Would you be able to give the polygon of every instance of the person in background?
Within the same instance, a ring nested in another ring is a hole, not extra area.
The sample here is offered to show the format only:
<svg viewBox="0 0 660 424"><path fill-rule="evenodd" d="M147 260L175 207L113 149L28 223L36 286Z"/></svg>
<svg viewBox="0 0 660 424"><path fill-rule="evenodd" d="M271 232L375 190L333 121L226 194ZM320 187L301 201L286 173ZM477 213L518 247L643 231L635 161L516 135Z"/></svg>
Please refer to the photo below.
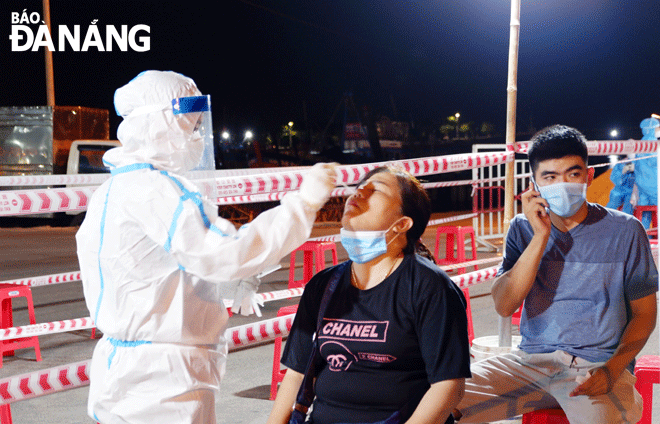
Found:
<svg viewBox="0 0 660 424"><path fill-rule="evenodd" d="M461 291L439 267L415 251L428 253L419 240L427 225L430 215L430 199L415 177L405 172L386 166L369 172L346 203L342 219L341 241L351 261L322 271L315 275L306 286L283 353L282 363L288 368L268 420L269 424L283 424L289 421L310 355L322 297L330 278L341 269L340 279L323 318L321 330L317 335L321 359L316 372L315 395L310 418L312 424L395 422L422 423L444 423L462 396L465 378L469 377L469 348L465 299Z"/></svg>
<svg viewBox="0 0 660 424"><path fill-rule="evenodd" d="M145 71L116 91L114 101L117 112L124 118L117 131L122 146L108 151L103 158L113 174L92 196L85 219L76 235L77 246L86 304L103 337L96 345L90 367L89 416L104 424L135 423L215 423L215 396L224 372L228 346L224 336L229 316L222 298L233 295L235 308L249 314L255 306L256 287L249 283L253 276L278 262L308 238L318 210L324 205L334 187L335 165L317 163L305 176L299 191L287 194L278 206L262 213L248 225L237 230L231 222L218 217L217 207L202 196L195 185L182 175L200 162L204 148L200 134L200 119L210 106L191 79L175 72Z"/></svg>
<svg viewBox="0 0 660 424"><path fill-rule="evenodd" d="M657 206L657 153L644 153L636 155L635 170L635 178L636 192L633 196L633 202L635 206ZM643 134L642 140L656 141L660 135L660 119L656 114L651 117L645 119L639 124ZM642 223L647 230L651 225L653 212L649 211L642 212Z"/></svg>
<svg viewBox="0 0 660 424"><path fill-rule="evenodd" d="M562 407L571 424L637 423L641 415L641 399L634 387L634 360L652 333L657 319L656 293L658 289L658 276L646 233L640 222L631 215L586 202L586 191L594 173L587 166L588 153L584 136L574 128L557 125L542 130L534 136L528 154L534 181L521 197L523 212L512 219L507 235L503 262L491 289L497 313L507 318L523 304L520 328L522 339L519 349L474 363L471 368L473 377L467 381L465 395L454 414L461 424L497 421L538 409Z"/></svg>

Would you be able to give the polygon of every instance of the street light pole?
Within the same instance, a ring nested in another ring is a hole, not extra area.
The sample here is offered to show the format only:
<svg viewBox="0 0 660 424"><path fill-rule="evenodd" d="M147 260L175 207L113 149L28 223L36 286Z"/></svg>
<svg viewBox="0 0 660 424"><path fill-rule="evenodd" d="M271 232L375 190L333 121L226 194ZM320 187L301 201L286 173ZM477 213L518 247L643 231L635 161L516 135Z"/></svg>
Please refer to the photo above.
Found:
<svg viewBox="0 0 660 424"><path fill-rule="evenodd" d="M460 138L459 137L459 123L460 113L457 113L453 116L455 116L456 124L456 139Z"/></svg>
<svg viewBox="0 0 660 424"><path fill-rule="evenodd" d="M292 142L292 128L294 124L291 120L289 123L288 121L288 126L289 144L289 148L291 148L293 147Z"/></svg>

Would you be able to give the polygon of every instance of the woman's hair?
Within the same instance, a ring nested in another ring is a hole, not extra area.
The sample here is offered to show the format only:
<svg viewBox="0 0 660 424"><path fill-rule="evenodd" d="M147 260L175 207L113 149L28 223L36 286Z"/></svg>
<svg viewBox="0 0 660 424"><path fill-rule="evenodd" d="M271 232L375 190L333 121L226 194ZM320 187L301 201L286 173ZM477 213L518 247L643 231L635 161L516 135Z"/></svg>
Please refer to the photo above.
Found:
<svg viewBox="0 0 660 424"><path fill-rule="evenodd" d="M384 172L392 174L396 177L399 187L399 191L401 199L401 214L412 219L413 223L412 227L406 232L407 243L403 250L405 254L416 252L425 256L430 253L426 247L421 243L420 239L427 226L431 213L431 204L430 199L426 191L415 177L407 171L390 166L383 166L372 170L363 177L360 184L376 174Z"/></svg>
<svg viewBox="0 0 660 424"><path fill-rule="evenodd" d="M568 156L578 156L582 158L586 165L588 158L588 151L584 135L574 128L562 125L554 125L545 128L536 133L532 138L528 152L528 159L533 172L537 170L540 162L551 159L559 159Z"/></svg>

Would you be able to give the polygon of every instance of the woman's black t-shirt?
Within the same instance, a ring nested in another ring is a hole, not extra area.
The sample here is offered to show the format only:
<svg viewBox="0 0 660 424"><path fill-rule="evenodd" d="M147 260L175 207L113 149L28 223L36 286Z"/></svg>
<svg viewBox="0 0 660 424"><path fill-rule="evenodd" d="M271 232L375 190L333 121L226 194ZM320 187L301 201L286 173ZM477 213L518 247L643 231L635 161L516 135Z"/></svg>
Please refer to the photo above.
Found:
<svg viewBox="0 0 660 424"><path fill-rule="evenodd" d="M318 338L323 364L317 373L312 417L314 424L373 422L384 419L410 401L413 410L431 384L444 380L470 377L470 363L465 300L461 291L442 270L425 258L413 254L405 256L400 266L380 284L370 290L359 290L350 285L350 267L347 267L327 308ZM306 286L283 353L282 364L304 374L311 351L312 336L316 329L320 301L331 274L337 267L331 267L316 274Z"/></svg>

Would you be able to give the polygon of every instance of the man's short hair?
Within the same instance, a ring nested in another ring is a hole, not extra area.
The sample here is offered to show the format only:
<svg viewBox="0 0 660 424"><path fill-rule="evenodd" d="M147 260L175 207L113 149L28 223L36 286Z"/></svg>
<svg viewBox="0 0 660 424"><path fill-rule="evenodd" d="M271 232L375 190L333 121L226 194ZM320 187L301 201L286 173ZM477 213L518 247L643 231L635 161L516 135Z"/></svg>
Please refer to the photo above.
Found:
<svg viewBox="0 0 660 424"><path fill-rule="evenodd" d="M545 128L536 133L532 138L528 152L528 157L533 173L535 173L540 162L550 159L559 159L568 156L578 156L582 158L586 165L588 161L588 151L584 135L574 128L562 125L554 125Z"/></svg>

